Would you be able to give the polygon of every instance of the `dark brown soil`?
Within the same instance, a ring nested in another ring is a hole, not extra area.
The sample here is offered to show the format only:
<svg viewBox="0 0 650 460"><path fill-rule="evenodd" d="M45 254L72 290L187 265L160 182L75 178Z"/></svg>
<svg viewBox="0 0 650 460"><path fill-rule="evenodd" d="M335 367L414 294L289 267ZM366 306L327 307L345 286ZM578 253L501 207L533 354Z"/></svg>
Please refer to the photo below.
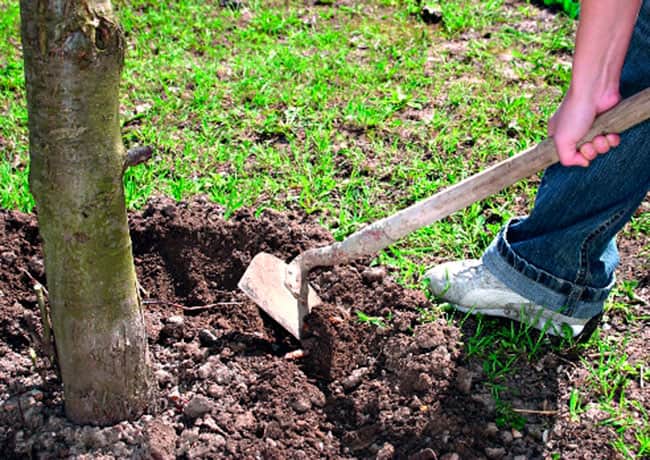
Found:
<svg viewBox="0 0 650 460"><path fill-rule="evenodd" d="M160 409L137 420L103 428L72 425L63 416L61 384L42 358L31 359L30 348L39 349L40 317L32 287L35 280L46 283L35 216L0 210L0 450L3 458L261 458L284 459L355 458L464 459L468 458L513 459L546 458L550 452L567 452L566 458L614 458L605 430L570 422L566 412L567 369L574 365L571 359L546 352L537 361L521 364L503 385L510 389L501 395L513 407L520 408L526 423L519 431L505 425L479 360L469 357L462 343L463 334L472 334L473 321L464 322L463 331L446 318L422 322L421 310L431 305L422 292L399 287L381 267L368 267L369 261L312 272L311 281L325 303L308 320L312 335L300 344L273 323L235 286L254 255L263 250L288 260L306 248L333 241L329 233L301 216L264 211L259 217L245 209L226 221L220 208L200 198L186 204L158 198L130 218L134 253L144 299L147 327L160 396L156 404ZM384 327L358 321L357 311L383 319Z"/></svg>

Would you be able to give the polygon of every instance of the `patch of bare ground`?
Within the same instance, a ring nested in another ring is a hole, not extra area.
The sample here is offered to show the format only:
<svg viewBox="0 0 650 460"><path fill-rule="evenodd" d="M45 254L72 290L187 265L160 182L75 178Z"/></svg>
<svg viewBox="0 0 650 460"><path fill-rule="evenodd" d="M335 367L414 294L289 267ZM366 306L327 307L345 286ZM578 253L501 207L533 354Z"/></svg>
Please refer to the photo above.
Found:
<svg viewBox="0 0 650 460"><path fill-rule="evenodd" d="M546 351L535 363L521 363L504 384L509 390L501 396L527 420L522 430L497 426L498 410L480 362L464 353L462 334L473 334L471 321L466 322L463 331L443 319L428 323L419 322L419 310L430 305L422 292L400 288L381 267L369 267L367 261L313 272L310 281L325 303L307 319L312 336L300 343L289 337L235 287L253 255L263 250L288 260L306 248L333 241L324 229L297 214L239 212L224 221L222 209L201 198L179 203L158 198L130 218L137 272L143 288L146 322L160 394L155 411L134 421L107 427L76 426L67 422L63 414L61 384L42 358L31 361L29 347L38 349L39 315L31 285L36 280L45 282L35 216L0 211L0 419L0 448L5 458L59 458L73 456L116 458L544 458L550 451L575 452L575 458L614 456L608 430L596 424L598 414L573 421L566 415L568 389L585 376L581 362ZM628 325L636 335L629 354L646 355L642 347L647 335L639 325ZM384 320L385 328L357 322L357 310ZM633 262L624 256L624 269L647 285ZM647 406L647 394L637 390L633 396Z"/></svg>

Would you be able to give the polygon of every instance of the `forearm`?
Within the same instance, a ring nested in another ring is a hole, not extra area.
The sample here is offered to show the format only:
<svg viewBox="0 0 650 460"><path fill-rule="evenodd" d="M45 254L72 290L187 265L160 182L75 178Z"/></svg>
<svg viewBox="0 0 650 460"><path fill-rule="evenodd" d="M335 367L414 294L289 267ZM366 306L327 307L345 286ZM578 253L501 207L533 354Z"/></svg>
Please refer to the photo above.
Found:
<svg viewBox="0 0 650 460"><path fill-rule="evenodd" d="M571 83L568 95L582 99L590 98L598 107L610 99L619 99L619 84L622 67L641 2L641 0L583 0L581 4L581 17L577 32Z"/></svg>

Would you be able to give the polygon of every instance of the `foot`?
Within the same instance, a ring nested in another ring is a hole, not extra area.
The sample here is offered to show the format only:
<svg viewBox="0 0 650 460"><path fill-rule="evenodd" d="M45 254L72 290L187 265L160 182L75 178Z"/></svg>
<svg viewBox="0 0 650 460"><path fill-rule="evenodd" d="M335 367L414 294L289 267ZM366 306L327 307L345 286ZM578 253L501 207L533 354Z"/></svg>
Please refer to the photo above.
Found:
<svg viewBox="0 0 650 460"><path fill-rule="evenodd" d="M563 335L563 325L567 325L571 330L574 337L580 334L589 320L569 317L536 304L512 291L491 274L483 265L480 260L463 260L454 262L448 262L437 266L426 272L425 277L429 280L430 288L433 294L451 304L458 310L472 314L480 313L485 315L509 318L516 321L525 322L537 329L552 335Z"/></svg>

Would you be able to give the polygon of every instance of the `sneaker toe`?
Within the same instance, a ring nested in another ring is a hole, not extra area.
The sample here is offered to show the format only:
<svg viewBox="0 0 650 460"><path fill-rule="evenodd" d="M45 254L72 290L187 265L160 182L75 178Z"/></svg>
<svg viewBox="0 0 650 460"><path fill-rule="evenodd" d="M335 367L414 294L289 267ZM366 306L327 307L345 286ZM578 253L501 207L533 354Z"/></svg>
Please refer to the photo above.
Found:
<svg viewBox="0 0 650 460"><path fill-rule="evenodd" d="M432 293L437 296L441 296L450 287L448 270L446 266L448 264L442 264L432 268L426 272L424 276L428 280L429 284L429 288Z"/></svg>
<svg viewBox="0 0 650 460"><path fill-rule="evenodd" d="M480 260L471 260L452 261L440 264L427 271L424 276L429 282L430 291L436 296L451 303L459 303L464 296L466 291L470 287L465 279L471 275L480 264Z"/></svg>

